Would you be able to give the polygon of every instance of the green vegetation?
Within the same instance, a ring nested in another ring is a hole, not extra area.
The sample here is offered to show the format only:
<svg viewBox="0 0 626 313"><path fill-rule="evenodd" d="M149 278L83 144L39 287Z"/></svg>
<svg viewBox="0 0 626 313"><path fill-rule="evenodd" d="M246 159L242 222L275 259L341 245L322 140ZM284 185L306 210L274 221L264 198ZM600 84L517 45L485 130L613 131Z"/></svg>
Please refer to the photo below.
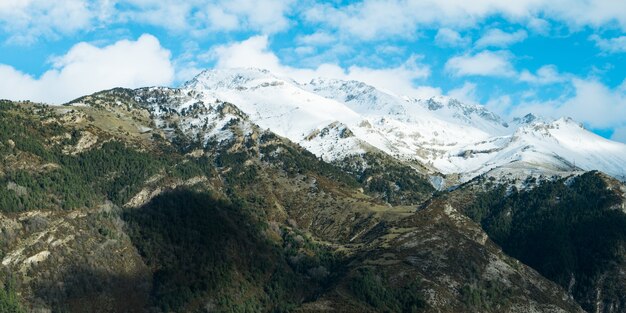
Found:
<svg viewBox="0 0 626 313"><path fill-rule="evenodd" d="M329 287L339 276L343 275L344 269L344 256L333 251L328 247L312 242L310 238L299 231L282 228L283 250L287 258L289 265L298 273L304 275L318 283L323 287Z"/></svg>
<svg viewBox="0 0 626 313"><path fill-rule="evenodd" d="M506 186L499 185L486 192L478 193L475 200L464 210L467 215L481 224L492 240L499 244L505 252L534 268L542 274L567 289L573 276L575 277L574 296L581 301L592 288L592 282L615 260L626 239L626 213L610 208L622 201L615 191L609 189L604 180L596 172L590 172L569 180L563 179L544 182L536 188L522 191L514 189L507 190ZM583 301L583 308L590 309Z"/></svg>
<svg viewBox="0 0 626 313"><path fill-rule="evenodd" d="M37 108L39 114L26 114L25 109L17 107L9 102L2 102L0 106L0 163L6 172L0 176L0 212L16 212L34 209L70 209L95 206L108 199L119 205L123 205L141 189L145 180L162 170L167 171L171 176L185 179L195 176L210 173L212 167L206 158L183 162L181 157L175 153L159 154L139 150L118 141L108 141L100 146L76 155L68 155L63 153L62 149L64 145L76 143L81 135L79 131L65 128L54 122L43 123L44 118L52 116L46 113L46 107ZM63 139L57 145L50 140L56 136ZM65 138L64 134L70 134L70 138ZM22 167L14 165L24 163Z"/></svg>
<svg viewBox="0 0 626 313"><path fill-rule="evenodd" d="M376 275L372 269L366 268L359 268L350 282L350 289L356 298L370 305L380 312L398 312L409 313L420 312L426 306L421 294L419 281L414 280L400 288L391 288L385 281L383 277Z"/></svg>
<svg viewBox="0 0 626 313"><path fill-rule="evenodd" d="M506 304L509 296L509 289L505 286L492 281L480 281L465 285L460 289L461 301L469 307L477 311L492 311Z"/></svg>
<svg viewBox="0 0 626 313"><path fill-rule="evenodd" d="M319 159L309 151L302 149L298 149L286 144L275 142L280 139L273 134L269 133L264 133L260 139L260 143L267 143L259 149L263 156L262 160L271 164L279 164L289 175L293 175L307 173L312 173L340 183L346 186L355 188L360 184L350 175L338 167L334 165L325 162Z"/></svg>
<svg viewBox="0 0 626 313"><path fill-rule="evenodd" d="M13 284L12 280L9 279L5 284L0 283L0 312L5 313L24 313L26 312L22 307L20 303Z"/></svg>
<svg viewBox="0 0 626 313"><path fill-rule="evenodd" d="M178 190L158 196L142 208L128 210L123 216L128 226L128 233L148 265L153 271L153 288L151 294L153 305L165 312L174 311L199 311L199 299L209 299L218 311L245 312L267 311L282 312L294 307L297 296L315 289L302 275L298 275L291 270L279 248L264 239L258 226L258 221L251 220L242 210L225 201L218 200L208 194L185 190Z"/></svg>
<svg viewBox="0 0 626 313"><path fill-rule="evenodd" d="M414 204L422 202L429 198L435 190L425 177L409 166L403 164L384 155L368 153L361 156L352 156L341 162L347 171L353 173L366 192L373 194L378 196L387 202L394 205L409 204Z"/></svg>
<svg viewBox="0 0 626 313"><path fill-rule="evenodd" d="M136 105L136 101L134 99L134 93L132 89L120 88L119 87L108 90L101 91L91 95L81 97L71 101L64 105L69 105L77 103L83 103L87 104L92 107L97 108L104 108L108 105L119 103L125 103L128 109L131 105Z"/></svg>
<svg viewBox="0 0 626 313"><path fill-rule="evenodd" d="M14 169L0 179L0 201L0 209L5 212L23 211L35 208L40 209L52 209L56 208L69 209L93 206L103 202L106 197L121 206L140 190L145 180L165 166L166 162L147 153L137 151L118 142L108 142L98 149L93 149L75 156L64 155L60 153L48 155L46 161L55 164L49 169L38 171L26 169ZM10 185L16 186L11 190L5 187Z"/></svg>
<svg viewBox="0 0 626 313"><path fill-rule="evenodd" d="M375 213L366 211L371 198L353 199L357 187L392 204L410 204L422 202L433 194L433 188L423 176L405 164L372 155L363 156L361 167L343 168L323 162L312 154L269 133L245 138L245 142L217 143L205 146L203 157L184 156L185 152L199 149L198 142L176 129L172 145L164 140L136 142L98 129L93 125L71 127L55 121L55 115L45 106L16 106L9 102L0 102L0 213L13 213L37 209L52 210L80 210L85 216L71 220L74 249L67 249L79 262L54 250L49 260L63 266L62 280L50 279L52 270L43 271L34 264L26 273L45 283L25 288L24 297L35 297L53 308L77 312L97 310L100 303L114 311L131 311L144 312L290 312L303 303L348 290L345 304L385 312L418 312L426 310L420 280L410 275L388 277L396 265L381 267L379 273L369 268L353 269L363 264L350 245L345 247L346 255L333 251L341 241L330 236L363 227ZM603 265L614 257L626 225L622 212L607 210L615 201L613 195L590 175L570 183L546 183L535 190L522 192L499 187L478 195L475 204L467 204L466 213L479 222L508 253L518 257L565 286L570 273L582 284L599 273ZM460 282L459 290L464 307L480 311L496 311L505 304L509 296L498 283L468 279ZM147 184L165 191L141 207L101 212L92 209L108 200L122 207ZM22 312L12 283L0 287L0 312ZM99 137L98 143L82 153L66 154L64 147L77 144L86 129ZM364 243L378 245L375 239L395 222L383 220L361 237ZM169 185L200 176L207 177L207 182L168 191ZM304 229L312 231L327 228L332 246L320 243ZM113 100L104 93L89 100L105 109ZM119 252L122 257L129 251L133 259L119 258L119 263L112 263L105 257ZM0 257L20 243L0 242ZM114 96L132 98L133 91L118 89L111 91ZM101 254L92 254L85 247L103 247ZM10 236L30 236L24 227ZM127 274L117 268L126 266L137 271ZM63 212L47 212L52 217L65 218ZM89 265L115 265L111 270ZM136 262L136 250L144 262ZM402 267L403 273L411 273L410 267ZM42 238L41 247L51 243ZM93 245L80 245L94 239ZM84 309L92 303L94 309Z"/></svg>
<svg viewBox="0 0 626 313"><path fill-rule="evenodd" d="M126 211L121 217L127 222L127 232L152 272L151 306L161 311L195 311L206 305L219 311L242 312L270 311L275 312L289 311L304 299L311 299L332 283L336 269L340 268L340 260L328 249L307 240L300 242L301 234L285 230L279 244L266 240L267 223L264 210L270 206L261 190L251 187L259 183L259 165L245 163L250 158L249 151L237 152L216 151L215 157L185 158L180 152L164 146L152 150L122 142L110 137L101 139L100 143L88 150L74 155L64 153L62 147L78 143L82 131L63 126L53 120L54 114L44 107L36 108L36 113L7 102L0 107L0 212L19 212L34 209L77 209L94 207L109 199L120 207L141 190L147 180L156 174L171 178L187 179L202 175L217 178L216 166L222 171L226 194L232 201L221 200L205 191L177 190L160 195L141 208ZM284 145L287 154L280 156L286 169L294 169L310 161L320 166L310 166L304 170L326 175L343 177L347 183L354 181L350 176L308 154L303 158L297 149ZM104 226L97 229L100 236L111 237L112 231ZM94 274L86 272L76 276L79 280ZM17 166L23 159L25 166ZM70 282L75 276L67 276Z"/></svg>

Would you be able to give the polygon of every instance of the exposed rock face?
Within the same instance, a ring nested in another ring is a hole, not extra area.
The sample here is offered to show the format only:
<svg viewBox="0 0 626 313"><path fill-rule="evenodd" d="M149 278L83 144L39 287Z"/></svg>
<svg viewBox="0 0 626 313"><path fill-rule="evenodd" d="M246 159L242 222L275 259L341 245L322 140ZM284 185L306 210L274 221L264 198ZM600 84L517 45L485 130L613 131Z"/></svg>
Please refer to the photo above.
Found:
<svg viewBox="0 0 626 313"><path fill-rule="evenodd" d="M9 270L21 286L21 294L33 311L64 307L71 312L119 312L123 311L140 312L147 303L147 296L151 285L150 272L123 230L121 221L113 215L106 217L99 212L78 211L62 212L38 211L30 211L13 217L2 217L5 252L2 264L5 270Z"/></svg>
<svg viewBox="0 0 626 313"><path fill-rule="evenodd" d="M81 118L61 118L54 107L51 112L28 110L23 113L32 124L28 131L54 134L58 140L46 140L44 135L32 137L34 148L0 147L1 187L17 199L13 208L0 207L0 244L3 272L11 273L18 283L20 296L32 311L63 310L71 312L193 312L233 310L262 311L295 310L305 312L328 310L351 312L405 311L446 312L582 312L581 308L563 288L503 252L479 225L464 214L463 207L453 198L433 197L434 189L422 173L424 165L386 158L377 150L330 164L288 140L256 125L235 105L217 100L208 103L178 89L147 88L138 90L117 89L82 98L72 114ZM331 123L310 138L335 135L344 140L355 135L342 123ZM264 88L281 83L272 81L245 88ZM240 84L246 77L233 77L224 85ZM37 181L48 183L46 192L37 189ZM33 194L42 195L48 202L32 200ZM603 281L607 286L613 282L607 277ZM604 308L619 307L609 302Z"/></svg>
<svg viewBox="0 0 626 313"><path fill-rule="evenodd" d="M93 147L98 141L98 137L87 131L85 131L80 133L80 138L76 144L72 146L68 146L64 148L64 153L76 155L89 149Z"/></svg>

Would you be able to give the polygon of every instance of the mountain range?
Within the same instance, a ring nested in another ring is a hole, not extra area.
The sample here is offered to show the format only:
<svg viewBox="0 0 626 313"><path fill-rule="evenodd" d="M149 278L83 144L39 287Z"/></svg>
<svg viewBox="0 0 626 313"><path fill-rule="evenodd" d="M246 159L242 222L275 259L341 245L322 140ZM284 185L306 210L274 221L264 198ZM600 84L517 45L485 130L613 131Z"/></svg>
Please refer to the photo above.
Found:
<svg viewBox="0 0 626 313"><path fill-rule="evenodd" d="M530 114L508 122L481 106L446 97L415 99L380 90L361 82L320 79L302 83L258 69L214 69L205 71L180 87L117 88L93 93L59 106L0 100L0 288L0 312L596 312L626 312L626 145L599 137L569 118L551 119Z"/></svg>
<svg viewBox="0 0 626 313"><path fill-rule="evenodd" d="M182 86L181 91L194 95L193 99L208 102L218 99L235 104L256 124L301 145L327 162L333 162L374 150L381 151L401 161L420 163L426 167L426 174L442 177L459 173L460 179L449 181L450 185L467 181L479 175L505 168L509 172L520 171L548 175L561 175L576 171L599 170L622 180L626 180L626 145L605 139L587 130L580 124L568 118L553 120L530 114L508 122L479 105L466 104L449 97L438 97L427 99L414 99L385 92L361 82L326 79L315 79L305 84L300 84L291 79L278 77L265 70L253 69L229 69L225 70L207 70Z"/></svg>

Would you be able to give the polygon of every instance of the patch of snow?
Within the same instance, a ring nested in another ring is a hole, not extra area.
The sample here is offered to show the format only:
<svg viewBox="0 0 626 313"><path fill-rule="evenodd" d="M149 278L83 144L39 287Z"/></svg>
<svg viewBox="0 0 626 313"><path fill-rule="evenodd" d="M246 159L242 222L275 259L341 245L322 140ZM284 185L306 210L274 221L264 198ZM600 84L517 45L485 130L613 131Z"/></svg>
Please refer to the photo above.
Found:
<svg viewBox="0 0 626 313"><path fill-rule="evenodd" d="M450 97L438 97L427 99L415 99L387 93L361 82L326 79L315 79L305 84L258 69L221 69L205 71L178 89L156 88L147 89L144 101L148 102L157 127L166 130L170 129L163 117L172 112L180 114L179 127L191 136L200 135L206 144L210 141L229 141L236 135L228 129L228 124L242 118L242 114L253 123L301 145L326 161L338 160L374 149L382 151L402 161L419 162L431 170L430 174L460 174L460 183L485 173L510 173L534 175L538 173L569 173L582 170L599 170L626 181L626 145L605 139L588 131L570 119L551 120L530 114L507 123L483 106L463 103ZM224 102L231 103L242 113L217 108ZM243 123L239 127L243 129L250 124ZM441 181L435 180L433 185L441 185Z"/></svg>

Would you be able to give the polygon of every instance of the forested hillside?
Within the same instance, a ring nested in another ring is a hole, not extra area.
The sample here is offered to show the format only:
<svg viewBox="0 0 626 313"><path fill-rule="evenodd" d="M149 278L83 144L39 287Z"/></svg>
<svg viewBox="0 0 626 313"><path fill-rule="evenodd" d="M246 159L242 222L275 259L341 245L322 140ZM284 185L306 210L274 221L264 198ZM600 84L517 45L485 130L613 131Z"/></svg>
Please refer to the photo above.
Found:
<svg viewBox="0 0 626 313"><path fill-rule="evenodd" d="M26 103L0 102L0 256L2 260L0 306L11 312L252 312L305 312L328 311L363 312L576 312L596 308L590 299L601 289L604 312L620 312L621 304L622 279L609 276L619 272L624 238L623 185L596 172L570 178L528 183L529 188L519 189L481 177L454 190L438 192L415 166L372 153L329 164L301 147L269 131L260 129L231 103L196 104L180 112L168 109L169 102L186 100L186 95L167 90L115 90L81 98L80 105L52 107ZM185 122L197 119L206 121L188 128Z"/></svg>

